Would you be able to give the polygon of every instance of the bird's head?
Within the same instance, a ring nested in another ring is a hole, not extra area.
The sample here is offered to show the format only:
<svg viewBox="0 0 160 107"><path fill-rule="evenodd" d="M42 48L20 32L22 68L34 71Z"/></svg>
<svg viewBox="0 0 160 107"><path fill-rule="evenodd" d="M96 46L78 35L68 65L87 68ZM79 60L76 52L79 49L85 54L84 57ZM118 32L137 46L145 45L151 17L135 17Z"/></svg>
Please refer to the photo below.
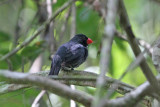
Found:
<svg viewBox="0 0 160 107"><path fill-rule="evenodd" d="M74 36L71 40L72 41L79 43L86 47L87 46L92 43L93 43L93 41L85 35L83 34L78 34Z"/></svg>

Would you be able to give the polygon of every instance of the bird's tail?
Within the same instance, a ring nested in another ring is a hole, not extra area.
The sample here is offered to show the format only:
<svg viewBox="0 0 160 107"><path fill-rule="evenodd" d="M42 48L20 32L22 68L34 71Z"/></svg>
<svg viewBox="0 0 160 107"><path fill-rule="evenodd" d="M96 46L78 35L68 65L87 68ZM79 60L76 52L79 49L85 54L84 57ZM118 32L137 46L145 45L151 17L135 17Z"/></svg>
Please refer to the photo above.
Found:
<svg viewBox="0 0 160 107"><path fill-rule="evenodd" d="M55 55L52 60L52 62L49 75L58 75L59 72L61 68L62 59L61 58L59 55Z"/></svg>

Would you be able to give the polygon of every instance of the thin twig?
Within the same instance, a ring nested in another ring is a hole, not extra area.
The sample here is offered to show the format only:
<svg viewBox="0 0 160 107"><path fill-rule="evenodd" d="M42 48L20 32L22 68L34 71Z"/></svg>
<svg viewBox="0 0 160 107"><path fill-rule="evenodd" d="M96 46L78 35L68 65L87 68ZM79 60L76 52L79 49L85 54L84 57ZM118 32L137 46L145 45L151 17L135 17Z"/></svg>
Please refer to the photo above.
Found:
<svg viewBox="0 0 160 107"><path fill-rule="evenodd" d="M45 93L47 91L43 90L42 90L34 100L31 107L38 107L39 104L38 103Z"/></svg>
<svg viewBox="0 0 160 107"><path fill-rule="evenodd" d="M50 106L53 107L53 106L50 99L49 94L46 90L46 94L48 98Z"/></svg>

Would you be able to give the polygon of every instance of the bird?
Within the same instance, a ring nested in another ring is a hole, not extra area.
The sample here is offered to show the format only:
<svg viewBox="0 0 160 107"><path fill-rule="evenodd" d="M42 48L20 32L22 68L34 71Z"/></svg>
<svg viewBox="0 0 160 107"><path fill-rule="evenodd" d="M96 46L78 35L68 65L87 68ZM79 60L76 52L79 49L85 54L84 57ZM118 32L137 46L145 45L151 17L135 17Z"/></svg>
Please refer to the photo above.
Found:
<svg viewBox="0 0 160 107"><path fill-rule="evenodd" d="M62 44L58 49L53 57L50 70L49 75L58 75L60 70L60 69L64 69L64 70L69 68L69 69L73 70L75 68L79 66L84 62L85 62L85 61L88 56L88 45L92 43L93 42L92 39L88 38L86 35L82 34L78 34L74 36L71 40L66 43Z"/></svg>

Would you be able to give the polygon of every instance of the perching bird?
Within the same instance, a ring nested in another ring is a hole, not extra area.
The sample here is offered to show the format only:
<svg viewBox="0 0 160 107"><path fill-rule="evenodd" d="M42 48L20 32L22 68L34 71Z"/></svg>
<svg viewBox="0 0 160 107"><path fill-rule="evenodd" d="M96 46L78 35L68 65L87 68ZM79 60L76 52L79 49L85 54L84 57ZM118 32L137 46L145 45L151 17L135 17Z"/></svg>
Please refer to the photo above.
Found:
<svg viewBox="0 0 160 107"><path fill-rule="evenodd" d="M63 69L67 68L71 68L72 69L79 66L80 65L85 61L88 55L88 51L87 47L89 43L90 45L93 41L89 38L82 34L78 34L76 35L68 42L60 46L57 51L52 60L51 68L50 71L49 75L58 75L59 72L61 68Z"/></svg>

